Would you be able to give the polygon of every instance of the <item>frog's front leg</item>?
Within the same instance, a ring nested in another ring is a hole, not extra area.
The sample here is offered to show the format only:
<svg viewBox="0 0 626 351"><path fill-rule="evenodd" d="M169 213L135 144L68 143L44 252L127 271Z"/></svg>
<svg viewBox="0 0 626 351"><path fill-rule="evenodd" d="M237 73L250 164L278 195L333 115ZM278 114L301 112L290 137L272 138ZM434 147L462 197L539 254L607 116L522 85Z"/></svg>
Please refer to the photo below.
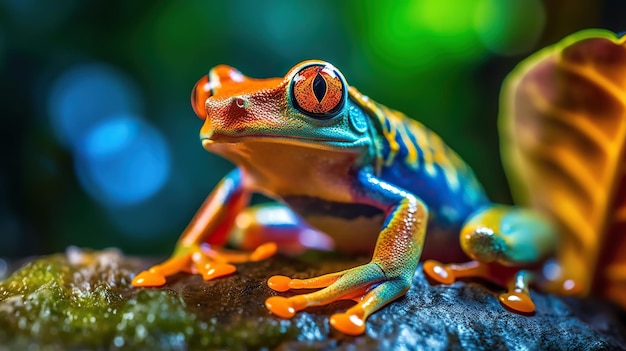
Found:
<svg viewBox="0 0 626 351"><path fill-rule="evenodd" d="M216 187L204 202L177 242L176 249L169 259L137 275L131 283L135 286L160 286L166 284L166 277L182 271L201 274L206 281L235 272L235 268L231 263L260 260L272 255L276 250L276 246L272 243L263 244L250 253L229 252L216 248L223 244L234 223L236 217L249 202L250 193L243 187L243 172L239 169L235 169L228 174Z"/></svg>
<svg viewBox="0 0 626 351"><path fill-rule="evenodd" d="M354 335L362 334L365 330L365 322L368 316L388 303L401 296L409 289L422 251L428 215L428 209L419 198L377 178L369 171L364 170L358 173L354 192L356 200L383 209L387 216L377 241L372 260L367 264L340 272L303 280L274 275L267 283L273 289L280 292L295 289L324 288L315 292L286 298L277 296L266 299L266 306L272 313L285 318L290 318L298 311L311 306L324 305L337 300L346 299L356 300L357 304L346 311L331 316L330 322L333 327L344 333Z"/></svg>
<svg viewBox="0 0 626 351"><path fill-rule="evenodd" d="M554 254L557 238L555 230L548 220L532 210L502 205L491 205L474 213L464 225L460 235L460 243L463 250L473 261L460 264L443 264L433 260L426 261L423 266L424 272L431 278L439 283L450 284L459 278L474 277L485 279L507 288L507 292L501 294L499 298L501 303L512 310L524 313L533 312L535 307L529 294L528 286L532 282L533 274L527 268L538 265L547 258Z"/></svg>

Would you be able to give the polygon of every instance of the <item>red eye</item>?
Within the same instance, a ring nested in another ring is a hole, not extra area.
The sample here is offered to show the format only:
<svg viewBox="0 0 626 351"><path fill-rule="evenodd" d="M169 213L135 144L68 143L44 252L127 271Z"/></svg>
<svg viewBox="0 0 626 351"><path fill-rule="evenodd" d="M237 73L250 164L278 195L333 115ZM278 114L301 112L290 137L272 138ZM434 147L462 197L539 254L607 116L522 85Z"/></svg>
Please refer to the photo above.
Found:
<svg viewBox="0 0 626 351"><path fill-rule="evenodd" d="M291 83L291 97L293 105L300 111L309 116L319 119L329 119L336 115L343 108L345 97L345 90L343 81L338 72L332 66L324 65L312 65L303 68L295 75Z"/></svg>
<svg viewBox="0 0 626 351"><path fill-rule="evenodd" d="M191 97L191 104L194 111L199 118L204 120L206 118L205 103L206 101L212 94L211 84L210 84L208 75L205 75L195 84L192 90Z"/></svg>

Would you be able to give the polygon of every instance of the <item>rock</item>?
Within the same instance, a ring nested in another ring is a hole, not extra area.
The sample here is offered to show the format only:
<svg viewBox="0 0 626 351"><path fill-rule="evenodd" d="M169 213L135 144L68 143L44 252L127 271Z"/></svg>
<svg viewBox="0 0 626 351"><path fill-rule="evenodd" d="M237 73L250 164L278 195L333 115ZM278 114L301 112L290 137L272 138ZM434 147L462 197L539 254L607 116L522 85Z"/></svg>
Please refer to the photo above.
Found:
<svg viewBox="0 0 626 351"><path fill-rule="evenodd" d="M603 301L588 299L564 298L532 292L538 310L531 316L523 316L504 310L496 298L500 289L471 282L458 282L449 286L430 285L419 269L415 276L413 287L406 295L369 318L366 334L355 338L343 335L329 328L327 319L335 311L347 308L352 302L340 302L299 313L292 320L283 320L268 313L263 304L266 297L277 294L266 287L265 280L272 274L305 277L347 268L365 262L366 258L348 258L327 253L310 252L296 258L278 256L261 262L240 264L238 274L206 283L198 276L180 274L169 279L166 287L155 289L136 289L129 285L134 274L155 262L126 257L116 250L93 252L72 248L67 252L34 260L0 283L0 346L0 350L44 349L49 350L83 349L166 350L207 349L260 349L297 350L347 349L449 350L486 349L617 350L626 348L626 313Z"/></svg>

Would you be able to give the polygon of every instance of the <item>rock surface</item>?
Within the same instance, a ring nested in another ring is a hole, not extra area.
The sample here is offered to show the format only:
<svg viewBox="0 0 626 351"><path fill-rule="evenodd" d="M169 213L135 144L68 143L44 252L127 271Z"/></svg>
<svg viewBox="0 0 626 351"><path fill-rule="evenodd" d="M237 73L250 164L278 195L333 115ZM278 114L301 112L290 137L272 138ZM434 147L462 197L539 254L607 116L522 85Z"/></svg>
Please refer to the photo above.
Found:
<svg viewBox="0 0 626 351"><path fill-rule="evenodd" d="M161 350L209 349L346 350L466 350L470 349L487 350L626 350L626 313L605 302L588 299L562 298L532 292L538 310L533 316L523 316L503 310L497 299L499 289L472 282L458 282L450 286L430 286L419 269L407 295L370 317L366 334L350 338L331 329L326 321L332 313L350 306L352 302L340 302L299 313L289 321L270 315L263 305L264 299L274 294L265 284L267 277L274 274L303 277L345 269L364 262L367 258L353 259L325 253L311 252L297 258L279 256L260 262L239 265L239 272L226 278L205 282L198 276L180 274L170 279L163 289L134 289L129 284L134 274L154 262L125 257L115 250L89 252L74 248L65 253L35 260L0 283L0 350L144 349Z"/></svg>

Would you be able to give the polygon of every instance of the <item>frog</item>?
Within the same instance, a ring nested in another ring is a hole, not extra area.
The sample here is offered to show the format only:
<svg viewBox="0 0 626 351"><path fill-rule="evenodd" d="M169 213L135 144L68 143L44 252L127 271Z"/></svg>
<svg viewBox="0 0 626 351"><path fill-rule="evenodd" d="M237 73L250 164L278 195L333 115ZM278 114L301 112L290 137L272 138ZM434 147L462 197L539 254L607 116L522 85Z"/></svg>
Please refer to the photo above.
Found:
<svg viewBox="0 0 626 351"><path fill-rule="evenodd" d="M303 279L274 275L266 283L276 293L265 301L266 308L278 317L289 318L310 307L326 305L338 300L355 300L356 304L329 317L329 323L334 329L351 336L366 332L367 318L409 290L424 250L441 254L461 252L473 259L465 265L445 265L436 260L425 261L423 268L434 281L449 283L459 278L475 276L496 282L507 289L499 295L500 302L510 310L527 313L535 310L528 288L534 278L531 270L553 254L558 241L554 226L538 212L512 205L492 203L470 167L434 132L418 121L373 100L348 84L342 72L324 60L306 60L292 67L283 78L250 78L231 66L217 65L198 81L192 90L191 101L194 112L203 121L199 137L204 149L232 161L237 166L223 178L207 198L180 237L170 258L138 274L131 283L137 287L152 287L165 285L168 277L179 272L201 274L206 281L235 273L237 263L263 260L275 254L280 248L272 238L275 227L253 215L246 216L247 221L265 229L265 237L255 249L234 251L224 248L241 215L249 211L251 194L259 193L277 201L268 211L282 211L296 217L294 236L304 233L319 233L331 238L333 250L348 253L367 252L372 256L369 262L341 271ZM300 289L317 289L312 292L286 297L279 293Z"/></svg>

